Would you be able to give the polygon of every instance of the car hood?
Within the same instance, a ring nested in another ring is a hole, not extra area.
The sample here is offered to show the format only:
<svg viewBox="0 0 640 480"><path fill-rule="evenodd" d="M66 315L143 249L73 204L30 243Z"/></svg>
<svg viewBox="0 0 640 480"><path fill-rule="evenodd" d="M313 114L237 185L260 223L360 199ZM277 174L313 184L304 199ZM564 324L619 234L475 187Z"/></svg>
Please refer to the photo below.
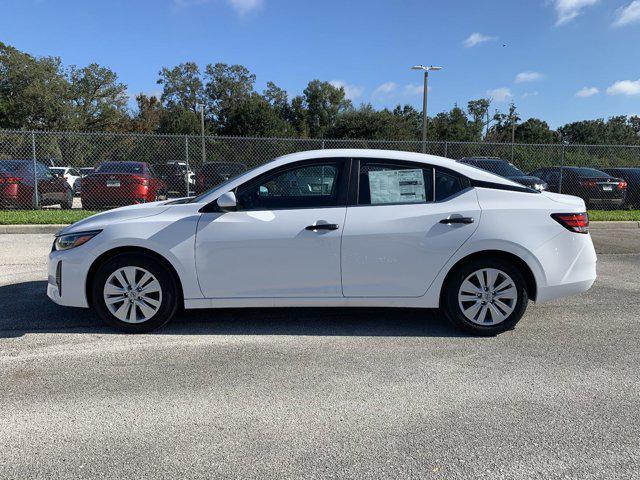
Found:
<svg viewBox="0 0 640 480"><path fill-rule="evenodd" d="M122 207L102 212L79 221L61 230L59 234L73 233L82 231L99 230L110 224L121 222L121 221L148 217L160 214L170 208L171 201L161 201L159 202L153 202Z"/></svg>

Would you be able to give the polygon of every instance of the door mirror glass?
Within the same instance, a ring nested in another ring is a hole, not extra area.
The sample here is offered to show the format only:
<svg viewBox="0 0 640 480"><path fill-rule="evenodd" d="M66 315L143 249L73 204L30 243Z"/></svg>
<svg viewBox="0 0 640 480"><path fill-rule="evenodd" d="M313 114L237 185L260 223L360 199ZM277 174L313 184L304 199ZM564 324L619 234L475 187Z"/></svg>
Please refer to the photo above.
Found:
<svg viewBox="0 0 640 480"><path fill-rule="evenodd" d="M224 212L235 211L237 207L237 201L234 192L226 192L219 197L216 202L220 210Z"/></svg>

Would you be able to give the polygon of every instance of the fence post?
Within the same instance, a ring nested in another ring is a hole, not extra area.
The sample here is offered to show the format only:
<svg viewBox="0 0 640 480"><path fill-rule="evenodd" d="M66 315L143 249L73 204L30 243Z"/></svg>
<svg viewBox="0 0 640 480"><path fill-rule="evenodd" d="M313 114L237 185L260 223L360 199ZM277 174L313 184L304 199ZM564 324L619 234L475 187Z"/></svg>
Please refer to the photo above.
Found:
<svg viewBox="0 0 640 480"><path fill-rule="evenodd" d="M37 159L36 148L35 132L31 131L32 148L32 152L34 176L34 192L33 205L35 209L39 209L40 205L38 187Z"/></svg>
<svg viewBox="0 0 640 480"><path fill-rule="evenodd" d="M323 149L324 151L325 147L325 140L323 139L321 143L321 149Z"/></svg>
<svg viewBox="0 0 640 480"><path fill-rule="evenodd" d="M188 140L188 135L185 135L185 154L186 174L185 178L186 184L186 196L190 196L189 171L190 173L189 166L189 161Z"/></svg>
<svg viewBox="0 0 640 480"><path fill-rule="evenodd" d="M565 144L563 141L561 150L560 167L559 180L558 193L562 193L563 174L563 170L565 158Z"/></svg>
<svg viewBox="0 0 640 480"><path fill-rule="evenodd" d="M514 145L515 145L513 141L511 144L511 161L512 165L514 161Z"/></svg>
<svg viewBox="0 0 640 480"><path fill-rule="evenodd" d="M444 157L447 158L448 158L448 141L445 141L444 144Z"/></svg>

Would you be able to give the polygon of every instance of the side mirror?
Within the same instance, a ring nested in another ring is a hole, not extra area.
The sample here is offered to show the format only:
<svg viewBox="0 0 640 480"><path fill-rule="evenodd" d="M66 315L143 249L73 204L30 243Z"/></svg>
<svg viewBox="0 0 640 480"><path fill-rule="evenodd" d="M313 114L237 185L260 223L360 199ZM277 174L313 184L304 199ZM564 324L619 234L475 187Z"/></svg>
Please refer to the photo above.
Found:
<svg viewBox="0 0 640 480"><path fill-rule="evenodd" d="M216 202L217 206L221 211L226 212L235 211L237 208L237 201L234 192L227 192L218 197Z"/></svg>

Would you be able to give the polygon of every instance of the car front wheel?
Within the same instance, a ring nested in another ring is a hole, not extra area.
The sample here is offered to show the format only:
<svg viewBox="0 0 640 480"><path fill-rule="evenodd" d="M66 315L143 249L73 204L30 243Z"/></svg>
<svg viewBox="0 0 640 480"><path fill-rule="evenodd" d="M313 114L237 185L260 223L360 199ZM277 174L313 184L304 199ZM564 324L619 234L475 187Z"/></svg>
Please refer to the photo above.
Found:
<svg viewBox="0 0 640 480"><path fill-rule="evenodd" d="M501 259L486 259L473 261L463 265L450 276L444 290L443 305L446 316L455 326L472 334L486 336L494 335L513 328L523 315L526 309L528 301L528 295L522 273L510 263Z"/></svg>
<svg viewBox="0 0 640 480"><path fill-rule="evenodd" d="M139 333L151 331L167 323L176 312L178 305L178 292L174 279L163 265L152 257L138 254L125 253L116 256L103 263L96 271L92 286L93 305L99 316L110 326L129 333Z"/></svg>

